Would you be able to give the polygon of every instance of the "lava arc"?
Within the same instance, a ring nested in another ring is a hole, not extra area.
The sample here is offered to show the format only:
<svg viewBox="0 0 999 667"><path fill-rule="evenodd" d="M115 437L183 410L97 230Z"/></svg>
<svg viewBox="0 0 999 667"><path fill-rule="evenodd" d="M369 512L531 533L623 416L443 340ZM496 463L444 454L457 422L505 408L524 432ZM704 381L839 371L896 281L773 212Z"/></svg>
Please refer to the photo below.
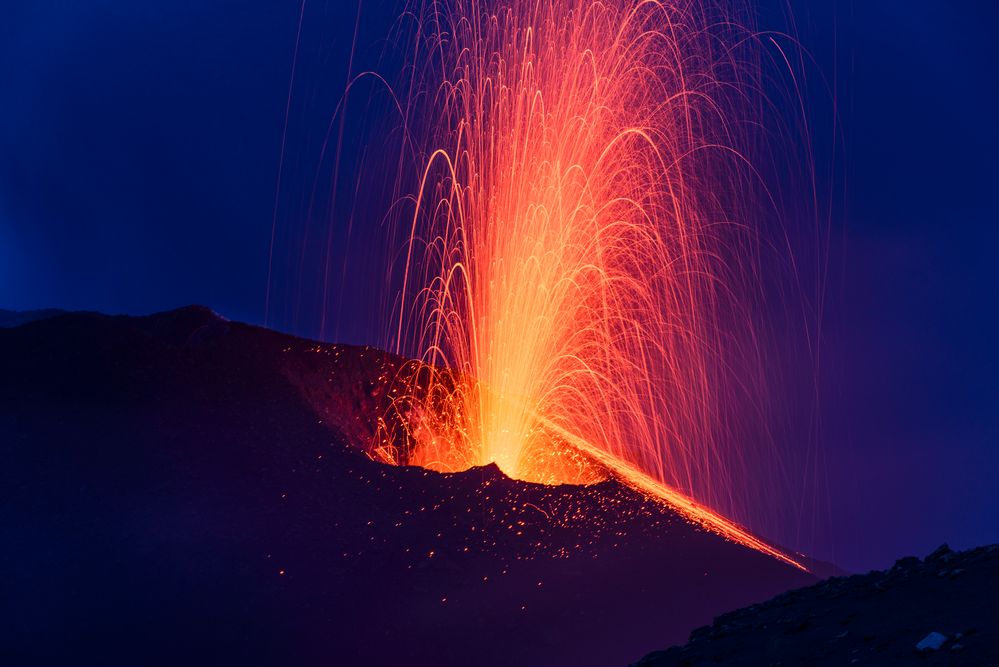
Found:
<svg viewBox="0 0 999 667"><path fill-rule="evenodd" d="M423 73L411 86L422 106L410 127L425 155L410 217L402 220L408 241L392 340L396 350L416 359L422 371L409 373L377 437L383 458L451 472L494 462L511 477L547 483L592 481L611 474L640 488L651 483L697 506L731 510L750 483L745 450L761 439L747 437L746 414L758 415L766 393L758 336L759 253L762 225L754 224L753 194L759 179L743 146L760 106L753 104L758 74L753 55L754 34L714 4L687 0L446 0L412 8L421 26L412 71Z"/></svg>

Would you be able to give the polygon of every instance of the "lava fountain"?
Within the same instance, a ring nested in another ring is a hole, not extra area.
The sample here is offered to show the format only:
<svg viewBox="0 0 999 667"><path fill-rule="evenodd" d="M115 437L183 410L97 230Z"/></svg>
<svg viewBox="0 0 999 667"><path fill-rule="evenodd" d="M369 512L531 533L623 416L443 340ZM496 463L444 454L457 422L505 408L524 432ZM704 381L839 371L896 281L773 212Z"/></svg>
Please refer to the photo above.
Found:
<svg viewBox="0 0 999 667"><path fill-rule="evenodd" d="M736 477L749 474L743 454L745 414L761 412L766 395L759 341L759 227L752 224L758 175L741 145L752 129L757 76L751 47L754 35L710 3L682 0L441 0L411 9L422 31L413 54L415 77L405 107L420 109L406 124L425 156L410 215L401 221L406 237L399 299L395 308L392 346L417 364L399 377L392 391L393 407L382 419L373 450L383 460L452 472L494 462L511 477L543 483L592 482L611 475L673 504L740 542L755 539L706 506L727 510L738 503Z"/></svg>

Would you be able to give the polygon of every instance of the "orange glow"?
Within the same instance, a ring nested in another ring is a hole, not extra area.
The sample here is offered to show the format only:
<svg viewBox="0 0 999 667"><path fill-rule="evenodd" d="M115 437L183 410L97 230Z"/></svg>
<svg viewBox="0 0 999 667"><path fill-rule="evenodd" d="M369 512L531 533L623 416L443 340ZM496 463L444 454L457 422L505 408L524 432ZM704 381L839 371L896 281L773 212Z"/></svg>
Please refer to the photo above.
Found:
<svg viewBox="0 0 999 667"><path fill-rule="evenodd" d="M802 567L707 506L730 509L743 500L732 491L742 469L740 415L759 410L766 396L756 339L754 302L759 238L751 222L755 174L738 141L752 126L755 71L749 46L755 36L710 3L687 0L445 0L414 9L421 30L414 69L425 73L414 87L428 121L424 169L406 226L408 239L394 334L396 350L418 359L418 368L409 368L371 448L382 461L420 465L447 473L494 462L510 477L544 483L590 483L613 476L737 542Z"/></svg>

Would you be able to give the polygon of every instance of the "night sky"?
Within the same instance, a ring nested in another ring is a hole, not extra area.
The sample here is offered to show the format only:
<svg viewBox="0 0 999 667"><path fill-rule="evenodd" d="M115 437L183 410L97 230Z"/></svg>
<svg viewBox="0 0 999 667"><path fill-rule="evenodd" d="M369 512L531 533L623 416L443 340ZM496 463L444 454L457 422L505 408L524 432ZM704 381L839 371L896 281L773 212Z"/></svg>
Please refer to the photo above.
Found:
<svg viewBox="0 0 999 667"><path fill-rule="evenodd" d="M812 100L815 123L828 128L833 100L839 113L839 139L817 141L816 163L833 171L826 314L820 358L822 440L829 511L808 548L850 570L883 567L902 555L925 554L944 540L959 548L999 540L999 348L999 277L993 255L999 244L999 111L997 26L999 7L992 2L936 3L920 0L847 3L816 0L794 8L799 38L835 94ZM233 319L263 324L278 164L300 3L253 3L230 0L64 0L14 0L3 5L0 32L0 309L53 307L142 314L193 303L204 303ZM321 291L311 273L290 275L288 267L320 265L281 240L303 228L282 223L308 206L309 186L329 180L315 156L344 85L355 27L354 4L309 2L289 123L283 191L269 324L298 334L352 342L376 342L379 293L337 288L344 257L331 257L326 327L319 322ZM364 2L354 69L393 66L379 56L399 4ZM354 246L379 237L381 221L364 216L386 192L352 197L348 187L330 207L332 220L351 220ZM372 163L346 124L344 169ZM370 254L352 258L352 279L377 274L382 258L373 247ZM386 98L370 85L352 99L378 116L388 108Z"/></svg>

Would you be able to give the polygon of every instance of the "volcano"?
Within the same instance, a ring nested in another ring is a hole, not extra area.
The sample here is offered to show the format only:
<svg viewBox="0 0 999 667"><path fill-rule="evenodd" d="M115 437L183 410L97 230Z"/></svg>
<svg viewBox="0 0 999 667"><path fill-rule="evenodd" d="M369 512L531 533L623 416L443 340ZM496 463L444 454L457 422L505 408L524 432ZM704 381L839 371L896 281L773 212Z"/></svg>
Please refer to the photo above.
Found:
<svg viewBox="0 0 999 667"><path fill-rule="evenodd" d="M106 664L207 662L267 664L624 664L683 638L721 613L815 581L823 567L804 559L810 573L718 535L664 504L613 480L583 486L534 484L507 478L494 464L451 474L379 462L370 450L373 422L387 399L386 380L405 360L375 349L313 342L223 319L204 307L190 307L146 317L46 313L10 320L14 327L0 329L0 445L7 582L0 603L4 652L14 664L85 659Z"/></svg>

